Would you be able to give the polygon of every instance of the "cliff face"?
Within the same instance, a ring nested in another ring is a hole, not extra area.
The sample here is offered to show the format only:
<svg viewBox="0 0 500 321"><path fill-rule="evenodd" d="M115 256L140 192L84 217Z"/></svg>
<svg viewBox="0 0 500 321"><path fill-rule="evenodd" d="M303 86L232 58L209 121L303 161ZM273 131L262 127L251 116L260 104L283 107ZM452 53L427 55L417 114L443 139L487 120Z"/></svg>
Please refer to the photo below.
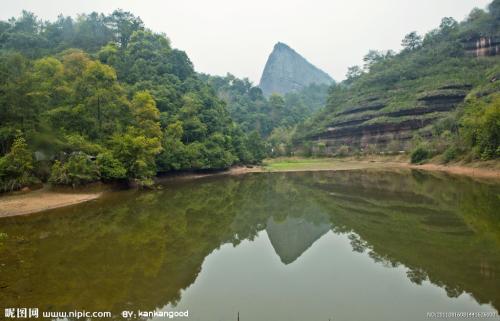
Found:
<svg viewBox="0 0 500 321"><path fill-rule="evenodd" d="M476 57L494 56L500 54L500 37L481 37L476 39L469 41L465 43L465 47L468 53Z"/></svg>
<svg viewBox="0 0 500 321"><path fill-rule="evenodd" d="M386 110L387 102L378 98L373 101L367 100L356 106L346 108L334 114L334 119L323 132L308 138L312 140L325 142L328 153L332 152L341 145L356 146L364 149L369 145L385 146L392 141L400 142L400 149L405 149L406 143L412 138L415 131L423 128L449 115L464 99L470 89L469 85L452 86L448 85L437 89L419 94L413 106L396 110ZM420 136L425 136L431 133L423 131Z"/></svg>
<svg viewBox="0 0 500 321"><path fill-rule="evenodd" d="M259 87L263 90L264 95L268 96L273 93L284 94L293 91L299 90L313 83L320 84L330 84L334 81L330 76L310 63L295 51L285 44L279 42L275 45L271 54L268 59L260 81Z"/></svg>

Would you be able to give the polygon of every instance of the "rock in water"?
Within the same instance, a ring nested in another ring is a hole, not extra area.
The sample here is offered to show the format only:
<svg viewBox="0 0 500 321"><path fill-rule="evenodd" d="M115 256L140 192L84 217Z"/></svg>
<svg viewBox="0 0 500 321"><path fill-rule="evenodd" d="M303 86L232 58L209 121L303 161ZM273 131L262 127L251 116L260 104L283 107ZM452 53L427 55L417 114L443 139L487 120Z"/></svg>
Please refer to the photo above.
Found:
<svg viewBox="0 0 500 321"><path fill-rule="evenodd" d="M265 95L268 96L274 93L283 94L293 91L299 90L313 83L320 84L330 84L334 81L328 74L313 65L286 44L278 42L275 46L266 63L259 85Z"/></svg>

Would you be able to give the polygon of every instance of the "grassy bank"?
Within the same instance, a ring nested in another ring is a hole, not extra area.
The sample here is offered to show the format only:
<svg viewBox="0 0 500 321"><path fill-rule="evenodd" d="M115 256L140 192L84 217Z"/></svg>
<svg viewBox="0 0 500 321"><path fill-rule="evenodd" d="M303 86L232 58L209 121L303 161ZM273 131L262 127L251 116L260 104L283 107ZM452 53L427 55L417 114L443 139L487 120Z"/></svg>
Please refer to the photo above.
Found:
<svg viewBox="0 0 500 321"><path fill-rule="evenodd" d="M363 159L341 158L309 158L292 157L288 158L266 159L263 164L263 170L272 172L293 171L310 171L333 170L347 170L367 168L386 167L393 162L373 161Z"/></svg>

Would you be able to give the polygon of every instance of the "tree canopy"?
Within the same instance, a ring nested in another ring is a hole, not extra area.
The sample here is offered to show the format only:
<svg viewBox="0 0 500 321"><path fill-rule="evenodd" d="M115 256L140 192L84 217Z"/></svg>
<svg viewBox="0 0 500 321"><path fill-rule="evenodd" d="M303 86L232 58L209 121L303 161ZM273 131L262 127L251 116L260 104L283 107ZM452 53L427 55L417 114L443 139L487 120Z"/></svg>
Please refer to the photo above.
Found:
<svg viewBox="0 0 500 321"><path fill-rule="evenodd" d="M117 10L109 15L94 13L80 15L76 18L59 16L56 21L41 21L32 13L23 11L20 17L0 22L0 139L0 180L4 186L22 187L33 174L56 184L76 185L98 180L131 180L141 184L150 184L157 173L162 171L200 169L222 169L238 163L259 163L263 156L252 147L260 137L249 136L234 123L225 103L211 86L195 72L192 63L184 52L171 47L169 39L146 28L141 19L128 12ZM19 155L20 147L28 155L38 155L31 163L23 156L23 163L30 164L16 171L11 170L12 154ZM37 175L47 166L52 169L49 174ZM18 184L8 183L18 178Z"/></svg>

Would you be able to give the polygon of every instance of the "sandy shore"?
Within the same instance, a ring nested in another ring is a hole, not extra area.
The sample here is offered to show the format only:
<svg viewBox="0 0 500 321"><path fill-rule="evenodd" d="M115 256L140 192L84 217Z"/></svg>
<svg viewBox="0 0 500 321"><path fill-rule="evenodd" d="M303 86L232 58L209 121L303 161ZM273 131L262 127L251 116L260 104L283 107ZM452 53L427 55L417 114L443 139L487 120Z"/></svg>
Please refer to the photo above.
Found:
<svg viewBox="0 0 500 321"><path fill-rule="evenodd" d="M23 215L39 212L46 210L72 205L96 199L101 196L102 192L92 193L64 193L52 191L45 188L43 189L34 191L18 195L9 195L0 197L0 218L3 217Z"/></svg>

